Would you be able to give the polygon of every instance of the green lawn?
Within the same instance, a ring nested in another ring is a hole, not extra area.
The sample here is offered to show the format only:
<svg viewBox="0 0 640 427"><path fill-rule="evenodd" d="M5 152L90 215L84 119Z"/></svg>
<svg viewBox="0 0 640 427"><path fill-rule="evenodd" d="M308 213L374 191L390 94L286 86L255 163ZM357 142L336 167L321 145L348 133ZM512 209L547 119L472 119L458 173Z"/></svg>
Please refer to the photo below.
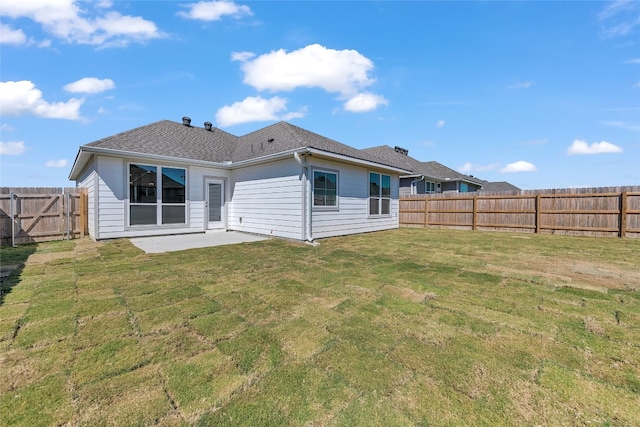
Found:
<svg viewBox="0 0 640 427"><path fill-rule="evenodd" d="M301 425L444 426L471 425L638 425L640 418L640 240L591 238L441 230L401 229L392 231L323 240L318 247L277 239L247 244L147 255L125 240L96 243L86 239L0 249L3 265L15 264L17 270L2 283L0 299L0 426L111 425Z"/></svg>

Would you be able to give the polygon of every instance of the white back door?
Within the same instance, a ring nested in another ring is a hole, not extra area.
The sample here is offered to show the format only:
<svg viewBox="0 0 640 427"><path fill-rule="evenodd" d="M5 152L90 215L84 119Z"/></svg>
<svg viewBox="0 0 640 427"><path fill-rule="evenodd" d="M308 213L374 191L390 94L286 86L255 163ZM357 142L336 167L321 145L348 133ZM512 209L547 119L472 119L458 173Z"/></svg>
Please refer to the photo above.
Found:
<svg viewBox="0 0 640 427"><path fill-rule="evenodd" d="M207 180L206 186L207 212L208 218L207 229L219 229L224 228L224 182L219 180Z"/></svg>

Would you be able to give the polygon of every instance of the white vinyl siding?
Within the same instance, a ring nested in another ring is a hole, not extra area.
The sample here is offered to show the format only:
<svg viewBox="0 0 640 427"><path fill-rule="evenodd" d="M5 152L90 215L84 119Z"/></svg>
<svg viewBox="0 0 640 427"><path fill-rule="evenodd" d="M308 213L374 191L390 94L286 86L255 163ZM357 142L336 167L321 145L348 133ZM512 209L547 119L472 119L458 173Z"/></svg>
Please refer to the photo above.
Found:
<svg viewBox="0 0 640 427"><path fill-rule="evenodd" d="M225 201L226 229L301 240L306 238L305 227L307 203L313 203L312 197L305 198L305 184L310 192L313 188L306 180L304 168L292 158L231 170L173 164L158 163L157 166L184 168L187 174L187 224L128 227L128 164L133 163L150 163L134 158L120 158L97 155L77 185L93 190L94 207L89 226L93 231L92 237L99 239L204 232L207 226L207 215L205 207L205 183L209 180L219 180L225 183ZM372 218L368 214L369 192L369 168L315 157L309 160L308 177L313 180L313 170L322 170L336 173L338 180L337 191L338 202L336 208L311 210L311 231L313 239L398 228L398 194L399 177L391 174L391 214ZM89 209L93 206L90 198Z"/></svg>
<svg viewBox="0 0 640 427"><path fill-rule="evenodd" d="M228 213L228 228L234 230L295 239L302 239L303 200L301 167L294 159L290 159L234 170L230 191L231 197Z"/></svg>
<svg viewBox="0 0 640 427"><path fill-rule="evenodd" d="M106 156L96 156L93 162L87 171L91 168L95 170L92 179L90 172L85 172L86 176L78 186L86 186L89 192L90 180L94 180L92 186L95 190L94 203L89 198L89 209L94 206L94 219L89 222L90 234L94 239L103 239L185 233L200 232L205 230L204 194L203 185L205 176L211 176L226 180L229 175L229 171L200 167L190 167L178 164L158 164L166 167L185 168L188 178L186 207L187 211L187 224L175 224L139 227L130 228L126 225L128 221L127 202L129 187L129 183L125 180L128 175L128 163L149 163L135 159L124 159ZM94 232L91 235L92 221Z"/></svg>
<svg viewBox="0 0 640 427"><path fill-rule="evenodd" d="M365 168L347 164L314 160L314 167L320 168L324 167L339 171L339 211L312 211L312 234L314 239L367 232L398 228L398 193L399 179L397 175L391 175L391 215L368 217L369 189L369 170Z"/></svg>
<svg viewBox="0 0 640 427"><path fill-rule="evenodd" d="M125 164L123 160L119 158L99 156L96 159L98 178L97 185L98 201L99 199L97 216L98 230L98 238L102 239L106 238L119 237L125 226L125 218L124 211L125 207L124 198L124 176L123 169Z"/></svg>
<svg viewBox="0 0 640 427"><path fill-rule="evenodd" d="M208 218L207 211L205 207L206 193L205 180L212 179L225 182L225 206L223 206L225 213L228 208L229 200L228 184L230 180L231 173L227 170L212 169L203 167L191 167L189 173L190 180L188 189L189 199L189 214L190 228L195 231L198 230L202 231L206 230Z"/></svg>

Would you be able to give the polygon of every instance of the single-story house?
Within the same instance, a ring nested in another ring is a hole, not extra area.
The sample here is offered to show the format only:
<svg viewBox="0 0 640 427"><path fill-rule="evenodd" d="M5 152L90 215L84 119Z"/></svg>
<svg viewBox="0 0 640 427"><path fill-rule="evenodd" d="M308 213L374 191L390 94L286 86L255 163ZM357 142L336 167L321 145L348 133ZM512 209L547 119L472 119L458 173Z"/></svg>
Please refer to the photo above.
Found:
<svg viewBox="0 0 640 427"><path fill-rule="evenodd" d="M203 127L192 126L190 118L184 117L182 123L164 120L117 134L80 147L69 177L76 185L88 189L88 232L94 240L102 239L201 232L214 229L233 230L310 241L319 238L397 228L401 177L413 172L399 162L382 158L367 150L359 150L285 122L280 122L239 137L214 127L207 121Z"/></svg>
<svg viewBox="0 0 640 427"><path fill-rule="evenodd" d="M385 145L362 150L386 161L404 168L411 172L400 176L400 186L399 191L400 195L426 194L449 192L455 192L464 193L481 191L487 181L483 181L470 175L465 175L435 161L422 162L408 155L408 150L397 146L393 148Z"/></svg>

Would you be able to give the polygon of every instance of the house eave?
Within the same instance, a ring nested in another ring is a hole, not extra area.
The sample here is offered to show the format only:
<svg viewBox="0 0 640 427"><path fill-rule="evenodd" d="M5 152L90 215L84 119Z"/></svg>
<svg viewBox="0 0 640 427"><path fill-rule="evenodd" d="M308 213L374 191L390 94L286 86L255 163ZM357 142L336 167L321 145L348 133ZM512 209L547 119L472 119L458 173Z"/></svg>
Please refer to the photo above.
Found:
<svg viewBox="0 0 640 427"><path fill-rule="evenodd" d="M371 161L356 158L348 156L312 148L308 148L308 152L310 153L344 162L356 164L367 167L371 168L387 170L392 171L399 174L411 172L409 170L403 169L388 165Z"/></svg>
<svg viewBox="0 0 640 427"><path fill-rule="evenodd" d="M88 146L81 146L69 176L69 180L76 180L90 161L93 155L104 155L122 157L132 157L141 159L179 163L193 165L213 167L223 169L233 169L270 162L291 157L296 153L306 153L339 161L360 165L370 168L381 169L398 173L405 173L409 172L408 170L348 156L303 146L296 148L250 159L234 162L215 162L200 160L158 155L146 153L140 153L123 150L118 150Z"/></svg>
<svg viewBox="0 0 640 427"><path fill-rule="evenodd" d="M133 152L125 150L117 150L97 147L85 146L81 146L69 176L69 180L76 180L89 162L93 155L100 154L109 156L138 158L144 160L150 160L201 166L206 166L224 169L230 169L232 165L230 162L216 162L193 159L188 159L180 157L158 155L154 154Z"/></svg>

